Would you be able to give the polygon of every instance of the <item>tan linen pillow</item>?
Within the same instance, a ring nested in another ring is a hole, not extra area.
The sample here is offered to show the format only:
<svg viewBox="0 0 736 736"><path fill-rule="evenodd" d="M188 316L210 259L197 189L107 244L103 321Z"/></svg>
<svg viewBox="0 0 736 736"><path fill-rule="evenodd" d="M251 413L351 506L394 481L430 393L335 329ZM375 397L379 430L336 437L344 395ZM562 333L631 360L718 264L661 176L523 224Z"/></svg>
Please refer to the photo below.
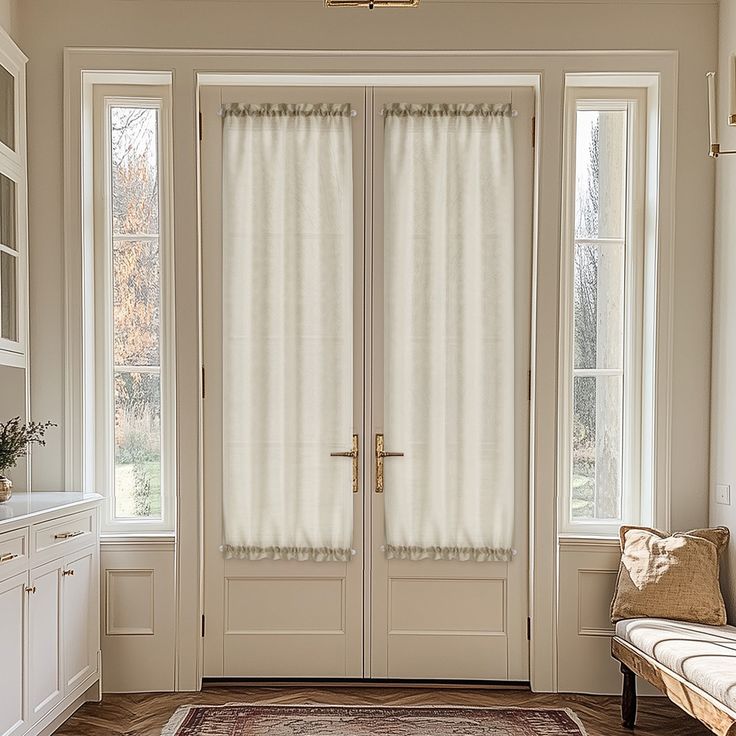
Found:
<svg viewBox="0 0 736 736"><path fill-rule="evenodd" d="M623 526L620 531L621 559L611 611L612 622L633 618L665 618L711 625L726 625L726 611L719 584L719 557L729 542L729 530L724 527L694 530L669 536L661 531L644 527Z"/></svg>

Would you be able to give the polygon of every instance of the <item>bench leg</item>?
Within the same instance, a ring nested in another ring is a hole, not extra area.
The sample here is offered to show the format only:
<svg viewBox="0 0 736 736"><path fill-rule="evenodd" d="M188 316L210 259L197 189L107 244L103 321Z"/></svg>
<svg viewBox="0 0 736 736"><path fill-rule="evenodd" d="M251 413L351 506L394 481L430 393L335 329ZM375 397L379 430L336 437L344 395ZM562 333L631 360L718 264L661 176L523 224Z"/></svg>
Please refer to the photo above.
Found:
<svg viewBox="0 0 736 736"><path fill-rule="evenodd" d="M621 705L622 725L628 729L634 729L636 720L637 705L636 682L636 677L633 671L629 669L626 665L622 664L621 669L623 676L623 684Z"/></svg>

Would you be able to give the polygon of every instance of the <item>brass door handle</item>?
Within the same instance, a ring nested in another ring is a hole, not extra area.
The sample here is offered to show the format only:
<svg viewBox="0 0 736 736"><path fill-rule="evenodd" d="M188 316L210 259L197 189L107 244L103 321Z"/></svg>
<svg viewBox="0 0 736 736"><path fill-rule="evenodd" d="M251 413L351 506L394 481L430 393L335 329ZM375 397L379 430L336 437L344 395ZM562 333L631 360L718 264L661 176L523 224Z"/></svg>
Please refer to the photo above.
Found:
<svg viewBox="0 0 736 736"><path fill-rule="evenodd" d="M330 453L330 457L345 457L352 458L352 493L358 493L359 473L359 438L357 434L352 434L352 448L350 451L340 452L334 452Z"/></svg>
<svg viewBox="0 0 736 736"><path fill-rule="evenodd" d="M1 555L0 556L0 563L8 562L20 557L20 555L15 553L6 553Z"/></svg>
<svg viewBox="0 0 736 736"><path fill-rule="evenodd" d="M384 450L384 434L376 434L375 445L376 473L376 493L383 493L384 489L384 476L383 459L387 457L404 457L404 452L390 452Z"/></svg>
<svg viewBox="0 0 736 736"><path fill-rule="evenodd" d="M75 575L75 571L72 569L66 569L68 570L63 570L62 575L63 576L73 576Z"/></svg>
<svg viewBox="0 0 736 736"><path fill-rule="evenodd" d="M36 592L36 586L31 586L33 587L25 587L25 591L30 594L35 594Z"/></svg>

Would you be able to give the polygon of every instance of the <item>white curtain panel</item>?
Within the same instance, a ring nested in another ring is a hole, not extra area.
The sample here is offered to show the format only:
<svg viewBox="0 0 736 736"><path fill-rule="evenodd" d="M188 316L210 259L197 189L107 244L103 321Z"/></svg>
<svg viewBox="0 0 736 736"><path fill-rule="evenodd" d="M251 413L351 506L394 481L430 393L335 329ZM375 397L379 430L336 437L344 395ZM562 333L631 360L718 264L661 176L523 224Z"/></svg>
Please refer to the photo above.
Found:
<svg viewBox="0 0 736 736"><path fill-rule="evenodd" d="M387 450L406 452L404 457L385 460L386 553L389 558L494 561L512 557L514 506L514 184L511 110L509 105L453 104L441 105L395 104L385 107L385 273L384 277L385 383L384 431Z"/></svg>
<svg viewBox="0 0 736 736"><path fill-rule="evenodd" d="M227 557L338 561L350 559L353 523L350 459L330 457L330 452L350 449L353 426L353 225L352 152L350 106L333 104L261 104L223 107L223 407L223 451L224 551Z"/></svg>

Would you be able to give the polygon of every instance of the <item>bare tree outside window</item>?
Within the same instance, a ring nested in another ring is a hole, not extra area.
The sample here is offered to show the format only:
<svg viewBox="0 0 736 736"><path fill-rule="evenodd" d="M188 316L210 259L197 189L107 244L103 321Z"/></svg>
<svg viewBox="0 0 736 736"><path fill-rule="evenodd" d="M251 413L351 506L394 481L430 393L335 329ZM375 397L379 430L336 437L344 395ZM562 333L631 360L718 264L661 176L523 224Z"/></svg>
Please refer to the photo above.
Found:
<svg viewBox="0 0 736 736"><path fill-rule="evenodd" d="M109 116L112 205L113 336L115 423L115 517L161 519L161 295L159 163L159 110L149 106L111 106Z"/></svg>
<svg viewBox="0 0 736 736"><path fill-rule="evenodd" d="M623 445L623 368L625 217L627 111L623 110L601 110L579 109L577 113L575 230L573 299L573 383L571 510L572 520L609 520L621 518Z"/></svg>

